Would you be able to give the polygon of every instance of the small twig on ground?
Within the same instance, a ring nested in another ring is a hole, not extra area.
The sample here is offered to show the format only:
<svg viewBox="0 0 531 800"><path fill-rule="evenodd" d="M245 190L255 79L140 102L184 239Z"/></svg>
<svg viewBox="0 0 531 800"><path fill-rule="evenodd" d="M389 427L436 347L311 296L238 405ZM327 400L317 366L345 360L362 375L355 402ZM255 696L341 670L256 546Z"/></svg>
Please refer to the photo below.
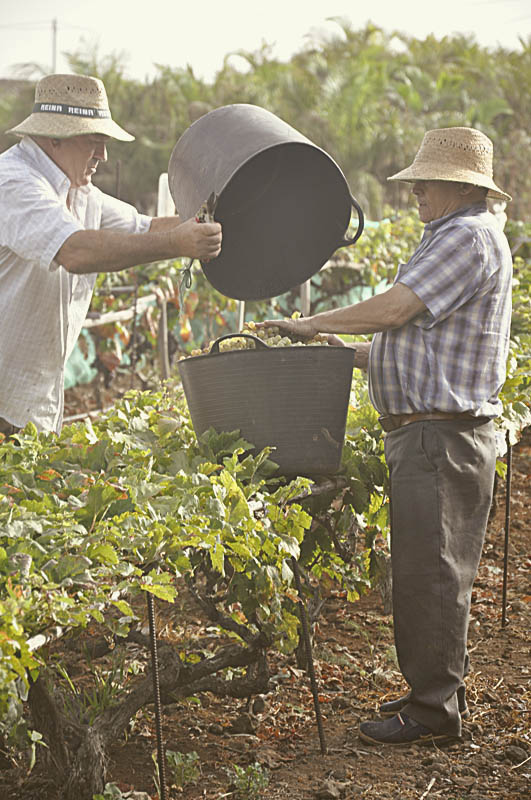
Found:
<svg viewBox="0 0 531 800"><path fill-rule="evenodd" d="M426 790L424 792L420 797L419 800L423 800L429 793L434 784L436 779L433 776L429 783Z"/></svg>
<svg viewBox="0 0 531 800"><path fill-rule="evenodd" d="M525 759L525 760L518 764L513 766L509 769L514 770L515 770L527 763L527 762L531 760L531 756Z"/></svg>
<svg viewBox="0 0 531 800"><path fill-rule="evenodd" d="M502 676L493 688L493 692L494 691L503 683L504 678Z"/></svg>
<svg viewBox="0 0 531 800"><path fill-rule="evenodd" d="M360 749L351 748L350 750L347 750L347 752L353 753L357 755L361 754L366 755L380 757L378 758L384 759L385 757L383 754L375 751L368 752L368 751Z"/></svg>

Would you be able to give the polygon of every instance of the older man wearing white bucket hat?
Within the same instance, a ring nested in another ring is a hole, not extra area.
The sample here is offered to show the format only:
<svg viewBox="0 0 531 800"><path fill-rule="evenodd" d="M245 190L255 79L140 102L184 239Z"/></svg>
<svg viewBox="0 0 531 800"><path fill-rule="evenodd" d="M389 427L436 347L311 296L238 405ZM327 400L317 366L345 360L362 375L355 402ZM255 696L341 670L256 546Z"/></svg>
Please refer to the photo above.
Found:
<svg viewBox="0 0 531 800"><path fill-rule="evenodd" d="M106 145L109 139L128 141L135 139L112 119L103 82L90 76L54 74L45 77L37 84L32 114L10 131L22 140L0 156L0 273L2 289L0 296L0 431L8 435L31 420L38 428L58 431L62 424L64 367L78 337L91 299L97 272L115 271L149 262L183 256L210 259L218 255L221 245L221 225L180 220L178 216L154 218L138 213L134 207L101 192L91 182L99 162L106 160Z"/></svg>
<svg viewBox="0 0 531 800"><path fill-rule="evenodd" d="M380 706L381 719L360 724L360 738L371 743L398 745L460 737L462 720L468 713L463 681L469 669L466 641L471 592L481 552L491 502L496 457L493 420L502 410L498 395L504 382L510 329L512 260L508 242L493 215L487 209L486 198L512 199L493 182L493 143L479 130L457 127L427 131L412 165L388 179L411 182L425 229L421 242L407 264L400 263L393 288L366 301L298 320L266 321L305 337L318 333L375 334L370 345L356 344L356 366L368 367L370 396L386 432L385 453L390 472L394 630L399 664L410 689L405 696ZM331 343L339 345L343 341L333 334Z"/></svg>

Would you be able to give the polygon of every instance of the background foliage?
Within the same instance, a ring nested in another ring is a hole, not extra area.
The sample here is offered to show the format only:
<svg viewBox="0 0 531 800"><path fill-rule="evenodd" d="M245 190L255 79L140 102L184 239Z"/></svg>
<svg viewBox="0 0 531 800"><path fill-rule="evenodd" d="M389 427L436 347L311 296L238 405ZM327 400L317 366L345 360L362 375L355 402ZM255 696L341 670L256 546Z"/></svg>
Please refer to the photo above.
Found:
<svg viewBox="0 0 531 800"><path fill-rule="evenodd" d="M171 150L188 125L208 110L231 103L250 103L263 106L294 126L335 158L369 218L381 219L386 203L400 209L409 203L409 189L399 184L387 184L386 178L411 162L426 129L456 125L475 126L494 140L496 158L495 179L514 199L507 212L515 219L526 219L531 211L531 173L521 167L531 141L531 109L528 96L531 83L531 37L522 40L519 50L480 47L472 36L456 35L438 39L432 36L422 40L384 30L371 24L358 30L338 18L337 35L315 40L285 63L273 58L267 45L257 52L239 52L248 66L246 71L236 68L228 57L210 84L195 77L193 70L160 65L156 78L147 84L127 79L125 61L119 53L101 57L96 49L69 54L71 71L101 77L106 85L114 117L137 137L133 144L113 143L109 163L97 178L102 189L119 194L143 210L153 211L159 174L166 171ZM33 83L14 95L5 92L0 103L0 129L4 131L24 118L33 104ZM0 135L0 151L13 143L13 137Z"/></svg>

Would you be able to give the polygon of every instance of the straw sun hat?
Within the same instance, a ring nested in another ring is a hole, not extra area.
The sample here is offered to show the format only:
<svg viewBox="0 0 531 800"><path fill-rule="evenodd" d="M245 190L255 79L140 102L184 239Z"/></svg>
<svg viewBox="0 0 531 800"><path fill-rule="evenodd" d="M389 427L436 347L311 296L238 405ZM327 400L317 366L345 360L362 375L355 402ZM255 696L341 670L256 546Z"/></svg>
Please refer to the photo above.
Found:
<svg viewBox="0 0 531 800"><path fill-rule="evenodd" d="M31 135L62 139L85 134L103 134L122 141L133 141L135 137L128 133L112 120L105 88L102 81L94 77L65 74L52 74L41 79L36 86L35 95L35 102L32 113L18 125L8 131L18 136Z"/></svg>
<svg viewBox="0 0 531 800"><path fill-rule="evenodd" d="M464 127L453 127L432 130L425 133L419 150L410 166L387 179L391 181L399 181L414 182L422 180L438 180L470 183L488 189L488 197L509 201L511 197L500 189L493 181L493 143L488 137L476 129Z"/></svg>

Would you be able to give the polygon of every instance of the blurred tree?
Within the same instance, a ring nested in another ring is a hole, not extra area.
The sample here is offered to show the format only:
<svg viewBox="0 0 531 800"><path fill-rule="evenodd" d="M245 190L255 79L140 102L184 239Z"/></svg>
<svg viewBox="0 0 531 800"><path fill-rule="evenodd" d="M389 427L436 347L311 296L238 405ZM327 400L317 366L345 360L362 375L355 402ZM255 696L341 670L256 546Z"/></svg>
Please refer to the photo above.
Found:
<svg viewBox="0 0 531 800"><path fill-rule="evenodd" d="M127 78L123 53L100 57L97 47L86 45L68 57L70 70L98 76L104 80L115 118L136 136L135 143L111 143L108 163L98 171L97 184L148 212L154 212L159 174L167 169L172 148L185 129L200 116L213 108L232 103L250 103L265 107L299 130L336 160L369 218L380 219L388 206L403 208L412 203L408 186L385 180L412 160L426 129L458 125L478 127L494 140L496 156L496 179L515 198L507 212L514 218L527 218L531 211L531 174L523 165L529 154L531 134L531 105L528 98L531 81L531 38L521 40L518 50L484 48L471 36L457 35L419 39L369 24L360 30L338 17L336 33L313 36L304 48L285 63L274 58L268 43L255 52L229 52L211 84L196 78L191 67L179 68L159 64L156 78L144 84ZM24 117L32 104L33 81L13 93L0 94L0 122L4 131ZM11 145L14 139L0 134L0 151Z"/></svg>

